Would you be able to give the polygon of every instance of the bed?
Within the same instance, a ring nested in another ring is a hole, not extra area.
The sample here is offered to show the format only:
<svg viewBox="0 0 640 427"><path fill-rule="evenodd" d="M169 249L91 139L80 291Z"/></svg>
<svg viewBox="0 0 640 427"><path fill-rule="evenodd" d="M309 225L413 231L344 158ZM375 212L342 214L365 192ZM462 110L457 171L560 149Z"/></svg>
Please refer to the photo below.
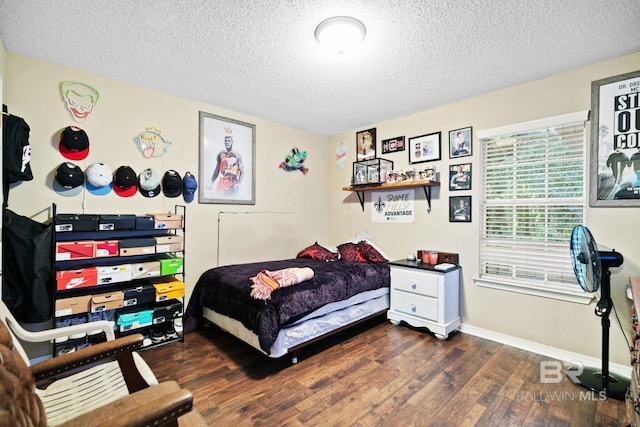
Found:
<svg viewBox="0 0 640 427"><path fill-rule="evenodd" d="M189 331L204 321L209 321L272 358L279 358L291 353L293 363L297 362L299 350L312 342L377 316L383 315L389 309L389 292L390 274L387 260L367 242L346 243L338 246L339 253L328 251L321 255L310 249L318 249L317 243L303 250L293 259L236 264L212 268L202 274L195 286L185 314ZM253 281L260 273L302 268L310 268L313 272L313 277L296 284L273 290L268 299L259 299L251 296Z"/></svg>

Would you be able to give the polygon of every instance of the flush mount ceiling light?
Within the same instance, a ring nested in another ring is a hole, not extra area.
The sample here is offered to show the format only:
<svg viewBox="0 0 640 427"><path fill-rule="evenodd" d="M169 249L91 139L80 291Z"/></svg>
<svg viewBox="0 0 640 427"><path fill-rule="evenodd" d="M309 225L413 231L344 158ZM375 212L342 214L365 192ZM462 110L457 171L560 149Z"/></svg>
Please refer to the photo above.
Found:
<svg viewBox="0 0 640 427"><path fill-rule="evenodd" d="M340 16L327 19L322 22L316 27L315 36L319 43L323 46L331 50L341 54L351 49L357 45L364 39L366 32L365 26L358 20L354 18L345 16Z"/></svg>

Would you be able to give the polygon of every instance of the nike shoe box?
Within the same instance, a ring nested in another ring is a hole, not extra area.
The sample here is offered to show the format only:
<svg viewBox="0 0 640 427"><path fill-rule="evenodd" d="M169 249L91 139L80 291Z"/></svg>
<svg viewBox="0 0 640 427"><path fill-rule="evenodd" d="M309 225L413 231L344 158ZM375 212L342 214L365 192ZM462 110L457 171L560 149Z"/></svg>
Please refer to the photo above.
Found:
<svg viewBox="0 0 640 427"><path fill-rule="evenodd" d="M91 295L85 295L76 297L57 299L55 302L55 317L61 317L76 314L85 313L89 312L90 308Z"/></svg>
<svg viewBox="0 0 640 427"><path fill-rule="evenodd" d="M117 312L116 319L116 323L120 332L124 332L149 326L152 324L152 318L154 310L144 306L140 306L132 308L125 308Z"/></svg>
<svg viewBox="0 0 640 427"><path fill-rule="evenodd" d="M86 232L97 231L98 221L98 215L80 214L56 214L55 219L55 232Z"/></svg>
<svg viewBox="0 0 640 427"><path fill-rule="evenodd" d="M124 295L123 307L128 307L145 304L149 304L155 302L155 287L150 283L141 281L137 286L123 286L121 289Z"/></svg>
<svg viewBox="0 0 640 427"><path fill-rule="evenodd" d="M55 257L56 261L60 261L95 258L95 242L86 240L87 241L65 242L56 242L56 255ZM155 246L155 239L154 244Z"/></svg>
<svg viewBox="0 0 640 427"><path fill-rule="evenodd" d="M182 228L183 222L183 216L181 215L169 213L165 213L161 214L146 214L154 217L154 229L173 229Z"/></svg>
<svg viewBox="0 0 640 427"><path fill-rule="evenodd" d="M160 272L161 276L165 276L177 274L181 274L183 271L183 259L175 256L171 254L168 254L160 258L157 258L160 264Z"/></svg>
<svg viewBox="0 0 640 427"><path fill-rule="evenodd" d="M98 224L98 231L132 230L136 228L136 216L132 214L125 214L121 215L117 214L111 215L99 215Z"/></svg>
<svg viewBox="0 0 640 427"><path fill-rule="evenodd" d="M151 282L155 288L155 293L156 295L155 302L161 302L173 299L184 297L185 291L185 284L172 276L165 277L150 279Z"/></svg>
<svg viewBox="0 0 640 427"><path fill-rule="evenodd" d="M131 281L132 279L132 264L120 264L122 265L108 266L102 266L96 267L97 271L97 281L99 285L103 285Z"/></svg>
<svg viewBox="0 0 640 427"><path fill-rule="evenodd" d="M123 307L124 293L120 290L111 292L100 294L91 295L90 310L91 313L96 313L103 312L107 310L119 309Z"/></svg>
<svg viewBox="0 0 640 427"><path fill-rule="evenodd" d="M183 303L176 299L173 299L165 301L156 303L153 309L153 325L167 322L182 316L183 308Z"/></svg>
<svg viewBox="0 0 640 427"><path fill-rule="evenodd" d="M117 240L105 240L101 241L95 241L95 257L102 257L119 256L119 248Z"/></svg>
<svg viewBox="0 0 640 427"><path fill-rule="evenodd" d="M56 290L61 291L97 286L98 282L98 273L96 267L87 267L82 269L70 270L62 270L56 271Z"/></svg>
<svg viewBox="0 0 640 427"><path fill-rule="evenodd" d="M142 255L155 254L155 239L152 237L147 237L145 238L132 238L119 240L119 250L120 256Z"/></svg>
<svg viewBox="0 0 640 427"><path fill-rule="evenodd" d="M153 216L148 215L146 216L137 216L136 219L136 229L139 230L151 230L155 229L155 220Z"/></svg>
<svg viewBox="0 0 640 427"><path fill-rule="evenodd" d="M132 279L142 279L161 276L161 270L159 261L149 261L145 262L137 263L132 263Z"/></svg>
<svg viewBox="0 0 640 427"><path fill-rule="evenodd" d="M156 249L156 253L163 253L181 251L183 247L183 239L181 235L168 234L170 235L159 236L155 237Z"/></svg>

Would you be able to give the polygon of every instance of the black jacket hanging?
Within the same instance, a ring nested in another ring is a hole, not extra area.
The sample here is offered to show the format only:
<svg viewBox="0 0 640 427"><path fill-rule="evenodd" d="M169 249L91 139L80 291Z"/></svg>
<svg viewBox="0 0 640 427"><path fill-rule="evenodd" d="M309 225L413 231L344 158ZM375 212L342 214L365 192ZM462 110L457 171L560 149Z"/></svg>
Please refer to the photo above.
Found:
<svg viewBox="0 0 640 427"><path fill-rule="evenodd" d="M30 128L23 118L12 115L3 115L3 205L3 207L8 207L8 194L10 184L22 181L28 181L33 179L33 176L30 163L31 149L29 142L29 136Z"/></svg>
<svg viewBox="0 0 640 427"><path fill-rule="evenodd" d="M45 225L23 216L18 215L7 209L3 209L3 254L2 299L18 321L30 323L43 322L49 319L52 313L52 291L53 287L52 270L52 224Z"/></svg>

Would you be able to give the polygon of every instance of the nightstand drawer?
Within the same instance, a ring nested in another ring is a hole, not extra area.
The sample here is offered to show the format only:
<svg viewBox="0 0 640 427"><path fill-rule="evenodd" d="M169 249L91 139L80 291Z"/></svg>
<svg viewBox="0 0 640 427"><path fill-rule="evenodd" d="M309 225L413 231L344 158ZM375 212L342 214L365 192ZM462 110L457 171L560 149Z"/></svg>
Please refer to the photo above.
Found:
<svg viewBox="0 0 640 427"><path fill-rule="evenodd" d="M391 285L393 289L402 290L436 298L438 297L438 288L439 282L444 280L444 277L440 274L422 271L397 268L391 268Z"/></svg>
<svg viewBox="0 0 640 427"><path fill-rule="evenodd" d="M391 310L402 313L423 318L429 320L434 321L438 321L438 300L436 299L415 294L399 291L394 293L391 299Z"/></svg>

